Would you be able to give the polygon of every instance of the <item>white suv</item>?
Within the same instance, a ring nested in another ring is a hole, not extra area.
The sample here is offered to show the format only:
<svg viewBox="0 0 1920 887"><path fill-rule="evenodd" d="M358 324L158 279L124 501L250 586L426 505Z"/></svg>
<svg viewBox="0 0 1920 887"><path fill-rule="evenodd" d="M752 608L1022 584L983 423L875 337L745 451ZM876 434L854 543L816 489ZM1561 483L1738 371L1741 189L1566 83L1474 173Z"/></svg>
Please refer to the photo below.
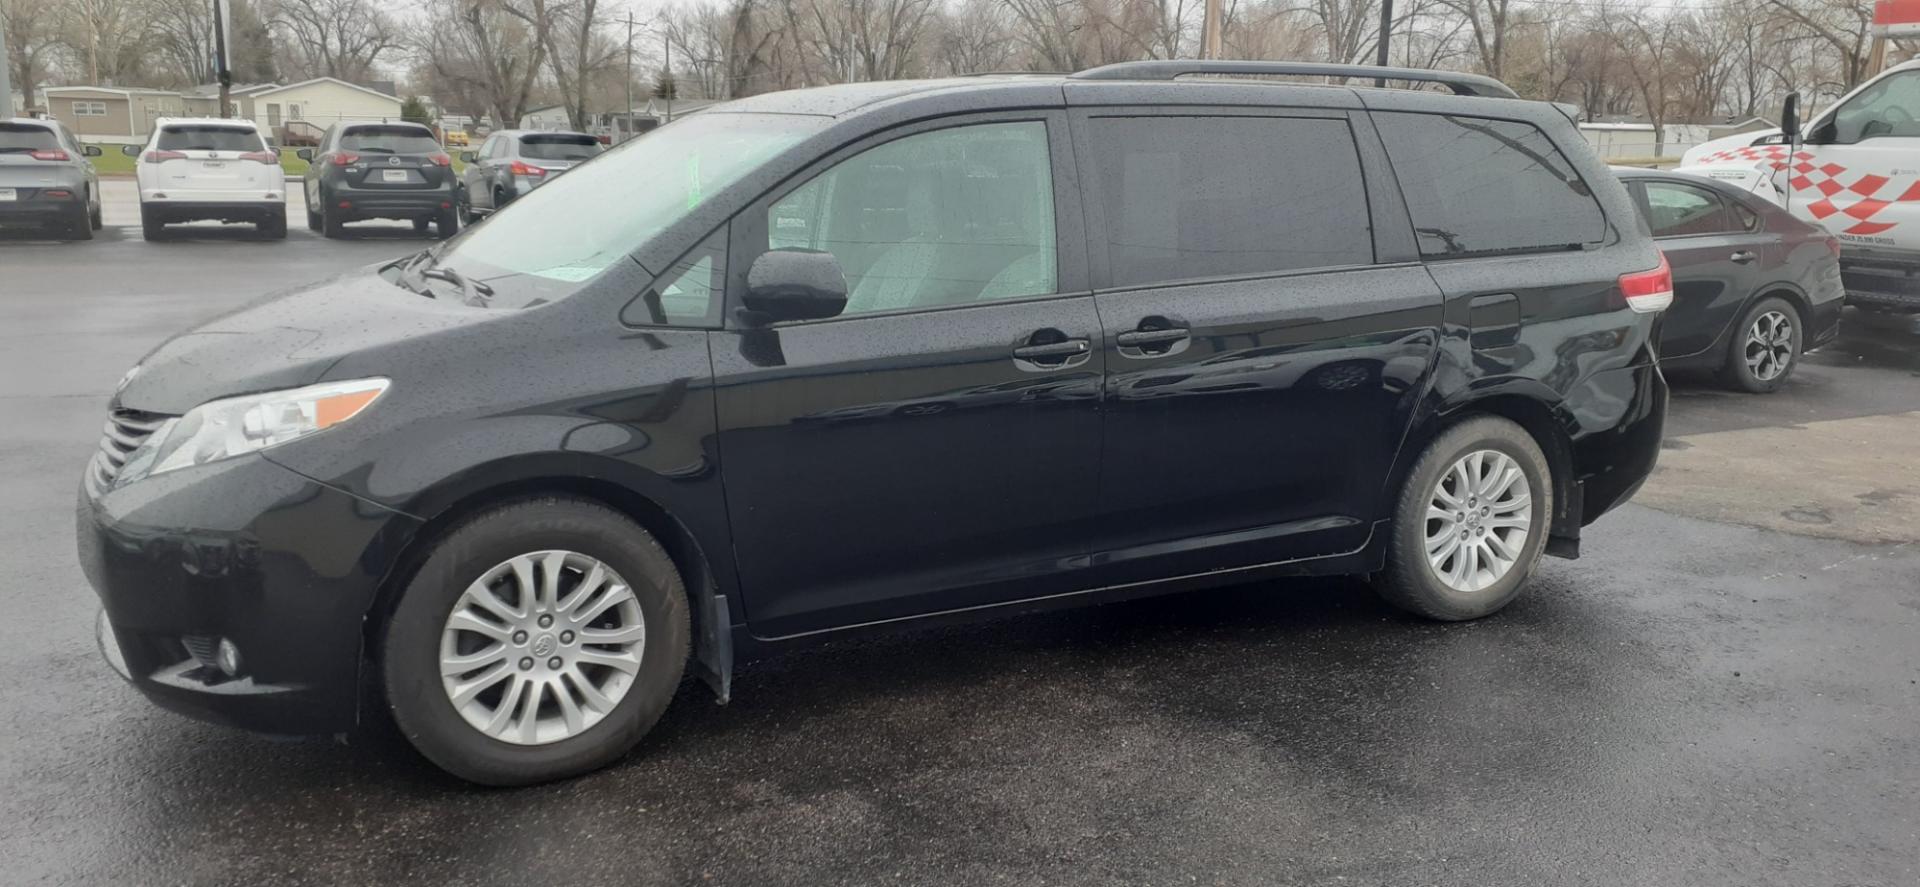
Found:
<svg viewBox="0 0 1920 887"><path fill-rule="evenodd" d="M136 170L144 235L149 241L164 238L166 223L208 219L255 224L261 236L278 240L286 236L286 195L284 177L278 153L267 146L256 125L250 121L212 118L161 118L144 147L128 146L123 150L137 157Z"/></svg>

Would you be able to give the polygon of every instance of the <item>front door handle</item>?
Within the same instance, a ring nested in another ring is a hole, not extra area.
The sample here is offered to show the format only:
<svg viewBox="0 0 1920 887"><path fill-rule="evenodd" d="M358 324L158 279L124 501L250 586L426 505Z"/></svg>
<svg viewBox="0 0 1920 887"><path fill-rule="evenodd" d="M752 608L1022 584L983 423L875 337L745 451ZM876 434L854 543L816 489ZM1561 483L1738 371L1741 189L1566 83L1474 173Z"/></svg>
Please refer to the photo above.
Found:
<svg viewBox="0 0 1920 887"><path fill-rule="evenodd" d="M1730 258L1734 263L1745 264L1753 262L1758 257L1753 251L1747 250L1738 250L1731 254Z"/></svg>
<svg viewBox="0 0 1920 887"><path fill-rule="evenodd" d="M1024 344L1017 345L1012 351L1014 362L1021 369L1034 372L1050 371L1078 366L1087 362L1091 358L1092 346L1088 338L1069 338L1061 330L1046 328L1035 332L1027 337Z"/></svg>

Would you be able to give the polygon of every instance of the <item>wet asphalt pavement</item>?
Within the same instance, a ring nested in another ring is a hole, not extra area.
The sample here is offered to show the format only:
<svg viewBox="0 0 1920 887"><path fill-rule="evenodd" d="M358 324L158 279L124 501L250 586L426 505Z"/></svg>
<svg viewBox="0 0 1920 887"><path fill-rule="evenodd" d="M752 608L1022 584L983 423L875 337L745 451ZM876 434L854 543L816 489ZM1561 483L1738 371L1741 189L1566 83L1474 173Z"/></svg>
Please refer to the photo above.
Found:
<svg viewBox="0 0 1920 887"><path fill-rule="evenodd" d="M378 725L346 742L273 740L197 723L154 709L105 668L91 642L92 597L74 563L71 520L75 487L117 376L160 338L268 290L419 247L398 235L331 245L295 228L286 244L216 241L146 245L111 212L100 242L62 246L0 240L0 446L0 606L0 843L0 883L1005 884L1915 885L1920 868L1920 543L1865 544L1693 519L1634 504L1589 529L1581 561L1545 560L1529 593L1497 618L1443 626L1399 616L1348 580L1275 583L831 645L746 666L725 708L691 683L636 754L609 770L558 785L515 791L476 790L439 774ZM1669 430L1699 449L1727 432L1920 411L1920 342L1851 328L1847 340L1810 359L1798 382L1773 398L1729 398L1695 380L1678 383ZM1920 467L1886 485L1920 493Z"/></svg>

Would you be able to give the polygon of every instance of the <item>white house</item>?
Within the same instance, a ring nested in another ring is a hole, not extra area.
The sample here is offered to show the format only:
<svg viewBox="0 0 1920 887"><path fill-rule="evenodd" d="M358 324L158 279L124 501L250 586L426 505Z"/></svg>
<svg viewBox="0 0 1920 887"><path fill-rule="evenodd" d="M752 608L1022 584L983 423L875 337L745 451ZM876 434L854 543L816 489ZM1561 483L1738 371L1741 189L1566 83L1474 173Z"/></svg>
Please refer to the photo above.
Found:
<svg viewBox="0 0 1920 887"><path fill-rule="evenodd" d="M399 120L403 101L397 96L369 87L330 77L319 77L287 85L268 85L250 88L247 95L251 105L251 115L257 123L277 131L290 122L300 121L323 130L342 120Z"/></svg>

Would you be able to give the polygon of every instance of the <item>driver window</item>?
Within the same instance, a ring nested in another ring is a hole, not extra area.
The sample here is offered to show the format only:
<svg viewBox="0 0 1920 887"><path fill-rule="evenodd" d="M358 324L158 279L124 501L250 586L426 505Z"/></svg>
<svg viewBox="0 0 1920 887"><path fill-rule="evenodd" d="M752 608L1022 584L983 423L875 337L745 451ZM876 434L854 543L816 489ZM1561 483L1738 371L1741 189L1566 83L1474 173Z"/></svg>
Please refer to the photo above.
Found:
<svg viewBox="0 0 1920 887"><path fill-rule="evenodd" d="M832 252L845 274L849 295L845 314L931 307L1053 293L1056 289L1054 208L1046 125L1039 121L972 125L908 136L873 148L839 163L783 198L768 210L767 229L770 248L806 248Z"/></svg>
<svg viewBox="0 0 1920 887"><path fill-rule="evenodd" d="M1850 144L1875 137L1920 137L1920 81L1920 70L1893 74L1874 84L1837 109L1832 121L1823 127L1824 144Z"/></svg>

